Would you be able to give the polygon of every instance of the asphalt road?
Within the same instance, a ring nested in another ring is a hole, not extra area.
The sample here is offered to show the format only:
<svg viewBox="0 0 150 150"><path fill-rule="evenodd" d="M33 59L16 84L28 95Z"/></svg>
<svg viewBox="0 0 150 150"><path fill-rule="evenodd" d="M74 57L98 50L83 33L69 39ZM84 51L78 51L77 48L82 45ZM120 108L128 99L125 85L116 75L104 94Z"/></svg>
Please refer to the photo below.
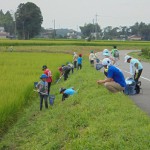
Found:
<svg viewBox="0 0 150 150"><path fill-rule="evenodd" d="M141 90L140 94L135 95L131 96L130 97L138 107L139 107L145 112L149 115L150 115L150 64L145 62L141 62L143 66L143 71L141 76L139 80L142 82L141 88L143 89ZM130 73L129 72L129 63L125 63L124 60L124 56L128 53L134 50L122 50L124 51L120 51L120 57L118 69L119 67L123 72L125 76L125 78L130 77L131 77ZM101 55L99 55L102 61L102 53L99 54Z"/></svg>

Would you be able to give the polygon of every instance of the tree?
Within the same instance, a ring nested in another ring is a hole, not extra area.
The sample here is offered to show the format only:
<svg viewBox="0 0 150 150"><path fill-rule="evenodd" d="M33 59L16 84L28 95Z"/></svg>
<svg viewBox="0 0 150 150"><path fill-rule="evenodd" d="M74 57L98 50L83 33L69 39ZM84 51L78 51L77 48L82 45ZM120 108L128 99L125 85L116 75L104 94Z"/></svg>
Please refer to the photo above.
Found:
<svg viewBox="0 0 150 150"><path fill-rule="evenodd" d="M0 10L0 26L4 27L5 31L11 34L11 35L14 34L14 26L13 17L12 17L10 12L8 11L4 14L2 10Z"/></svg>
<svg viewBox="0 0 150 150"><path fill-rule="evenodd" d="M85 24L84 26L80 26L80 29L82 34L84 38L87 37L92 37L94 33L97 34L101 32L100 26L98 24L94 24L88 23L90 24ZM96 36L97 36L97 35L96 34Z"/></svg>
<svg viewBox="0 0 150 150"><path fill-rule="evenodd" d="M43 18L39 7L37 7L34 3L28 2L25 4L23 4L23 3L19 5L17 10L15 14L16 18L16 23L18 35L19 38L24 39L28 39L32 38L36 35L39 34L39 33L41 29L41 25L43 21Z"/></svg>

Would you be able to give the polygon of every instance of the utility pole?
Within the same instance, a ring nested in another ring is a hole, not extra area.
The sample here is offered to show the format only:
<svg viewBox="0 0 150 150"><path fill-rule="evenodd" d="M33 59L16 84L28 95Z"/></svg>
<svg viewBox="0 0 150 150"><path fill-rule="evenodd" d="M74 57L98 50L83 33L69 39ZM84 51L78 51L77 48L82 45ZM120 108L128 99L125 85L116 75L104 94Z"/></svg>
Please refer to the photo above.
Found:
<svg viewBox="0 0 150 150"><path fill-rule="evenodd" d="M55 34L56 36L55 31L55 18L53 22L54 24L54 40L55 38Z"/></svg>
<svg viewBox="0 0 150 150"><path fill-rule="evenodd" d="M97 18L98 16L96 12L95 18L96 16L95 26L96 38L97 41Z"/></svg>
<svg viewBox="0 0 150 150"><path fill-rule="evenodd" d="M13 18L14 26L14 34L16 40L17 34L16 21L16 16L14 11L12 10L10 11Z"/></svg>

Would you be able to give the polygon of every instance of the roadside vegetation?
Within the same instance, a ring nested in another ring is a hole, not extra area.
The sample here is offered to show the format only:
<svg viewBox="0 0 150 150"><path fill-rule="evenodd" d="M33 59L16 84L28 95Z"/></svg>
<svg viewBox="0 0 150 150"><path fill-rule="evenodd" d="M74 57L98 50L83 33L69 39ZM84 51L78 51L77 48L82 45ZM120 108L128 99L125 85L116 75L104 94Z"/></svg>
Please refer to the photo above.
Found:
<svg viewBox="0 0 150 150"><path fill-rule="evenodd" d="M48 110L44 109L41 111L39 111L39 98L36 93L33 93L29 100L30 102L30 106L24 108L21 115L16 123L8 132L3 138L0 144L0 149L15 149L22 150L29 149L44 150L48 149L53 150L67 150L65 149L74 150L84 150L82 149L99 150L111 149L126 150L149 149L150 145L150 120L148 116L143 112L126 96L122 93L113 94L108 91L101 85L97 85L96 81L100 78L104 78L104 74L98 71L91 67L86 57L84 57L83 62L83 70L75 71L75 73L70 75L69 79L65 83L62 79L58 84L54 84L51 89L51 94L54 94L56 97L55 101L54 106L50 106ZM77 94L73 96L71 96L63 102L61 100L61 94L59 94L59 87L73 87L79 90ZM39 72L35 74L39 77ZM35 81L35 78L31 81Z"/></svg>
<svg viewBox="0 0 150 150"><path fill-rule="evenodd" d="M143 48L141 51L137 52L131 52L130 55L141 60L141 61L150 62L150 48Z"/></svg>

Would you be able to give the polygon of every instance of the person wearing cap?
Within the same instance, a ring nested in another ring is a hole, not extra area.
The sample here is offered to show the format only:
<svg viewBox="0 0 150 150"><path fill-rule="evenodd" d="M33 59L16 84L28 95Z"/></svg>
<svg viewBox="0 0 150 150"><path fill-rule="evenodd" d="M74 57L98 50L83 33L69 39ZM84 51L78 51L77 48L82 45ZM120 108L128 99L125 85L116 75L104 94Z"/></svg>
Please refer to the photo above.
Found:
<svg viewBox="0 0 150 150"><path fill-rule="evenodd" d="M111 64L111 60L108 58L104 58L102 62L102 66L103 64L104 68L108 68L107 77L106 79L102 80L98 80L97 83L100 84L104 84L105 87L111 92L115 93L123 91L125 88L126 84L124 76L120 69L112 65Z"/></svg>
<svg viewBox="0 0 150 150"><path fill-rule="evenodd" d="M48 96L50 92L50 89L52 81L52 74L50 70L48 69L46 65L43 65L42 69L44 72L44 74L46 74L48 78L47 77L46 81L48 84Z"/></svg>
<svg viewBox="0 0 150 150"><path fill-rule="evenodd" d="M94 66L94 61L96 58L95 54L94 53L92 49L89 56L89 59L91 66Z"/></svg>
<svg viewBox="0 0 150 150"><path fill-rule="evenodd" d="M115 61L113 57L112 58L111 53L108 49L104 49L102 54L104 57L105 58L109 58L111 61L114 66Z"/></svg>
<svg viewBox="0 0 150 150"><path fill-rule="evenodd" d="M137 82L138 82L143 70L143 67L141 63L138 59L132 58L131 56L127 55L125 57L125 62L130 63L130 73L133 77L136 83Z"/></svg>
<svg viewBox="0 0 150 150"><path fill-rule="evenodd" d="M73 60L74 68L77 68L77 60L78 56L75 51L73 54Z"/></svg>
<svg viewBox="0 0 150 150"><path fill-rule="evenodd" d="M115 61L114 60L111 56L111 54L109 50L108 49L104 49L102 54L104 57L105 58L109 58L111 61L112 66L113 65ZM104 72L105 76L107 76L108 68L104 68Z"/></svg>
<svg viewBox="0 0 150 150"><path fill-rule="evenodd" d="M82 69L82 62L83 58L82 60L82 54L79 54L79 58L78 56L77 61L78 66L77 64L77 69L80 69L78 68Z"/></svg>
<svg viewBox="0 0 150 150"><path fill-rule="evenodd" d="M59 94L63 94L62 97L62 101L66 100L64 99L67 98L71 95L73 95L77 92L73 89L75 88L67 88L69 89L64 88L60 88L59 92L61 93Z"/></svg>
<svg viewBox="0 0 150 150"><path fill-rule="evenodd" d="M43 98L45 103L45 108L48 108L48 99L47 101L48 97L48 83L46 81L48 77L47 75L43 74L40 76L41 82L40 80L36 86L38 93L39 91L40 101L40 110L42 110L43 102Z"/></svg>

